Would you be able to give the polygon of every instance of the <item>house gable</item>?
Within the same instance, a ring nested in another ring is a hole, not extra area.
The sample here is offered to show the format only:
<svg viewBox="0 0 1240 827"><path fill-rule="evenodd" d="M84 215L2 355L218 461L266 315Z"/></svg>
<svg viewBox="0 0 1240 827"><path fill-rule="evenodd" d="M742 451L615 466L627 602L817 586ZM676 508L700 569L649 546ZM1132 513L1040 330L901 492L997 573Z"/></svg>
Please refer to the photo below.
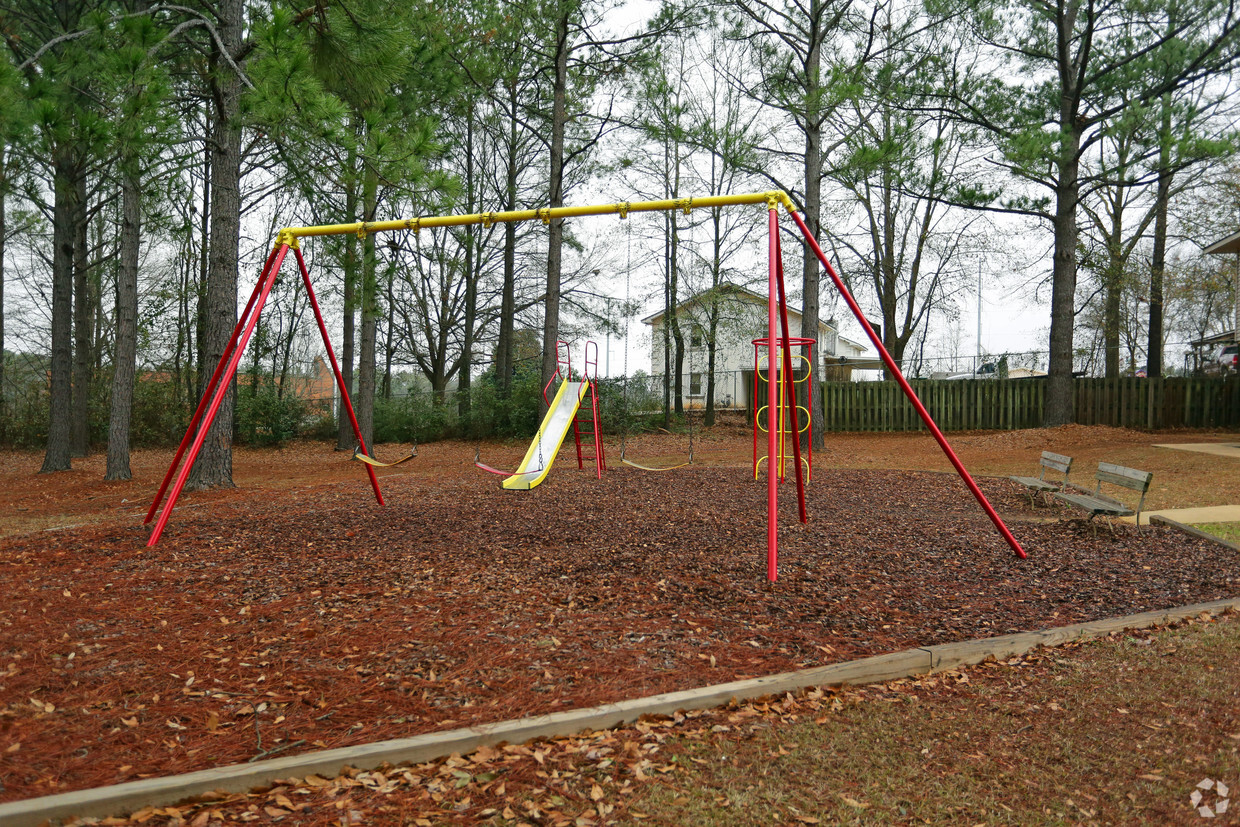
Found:
<svg viewBox="0 0 1240 827"><path fill-rule="evenodd" d="M752 369L754 357L753 339L766 338L768 303L766 296L732 283L723 283L717 293L721 316L716 336L715 373ZM707 293L700 293L679 303L676 308L687 343L684 369L686 376L707 371L708 350L699 332L704 328L709 307ZM820 321L819 330L819 376L827 360L843 356L854 358L866 352L864 347L838 334L833 325ZM660 376L664 371L663 329L665 313L661 311L642 319L643 323L650 326L652 334L652 351L651 374ZM787 309L789 326L794 338L800 330L802 315L799 309L789 305Z"/></svg>

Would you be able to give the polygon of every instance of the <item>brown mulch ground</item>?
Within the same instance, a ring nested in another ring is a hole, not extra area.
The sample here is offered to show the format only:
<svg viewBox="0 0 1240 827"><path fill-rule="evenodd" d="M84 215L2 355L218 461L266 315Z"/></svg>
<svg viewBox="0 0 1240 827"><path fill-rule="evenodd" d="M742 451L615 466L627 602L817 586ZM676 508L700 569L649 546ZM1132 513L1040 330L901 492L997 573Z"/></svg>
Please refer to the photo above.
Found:
<svg viewBox="0 0 1240 827"><path fill-rule="evenodd" d="M600 703L894 650L1227 597L1240 593L1240 555L1163 529L1098 531L1065 513L1037 508L1009 482L981 482L1031 556L1017 562L956 478L936 473L881 470L819 470L811 489L812 523L798 526L791 486L784 486L781 579L774 586L763 580L764 490L743 469L711 467L708 441L703 466L664 475L618 469L599 482L580 473L555 473L533 492L507 492L429 445L409 473L385 479L389 508L376 509L354 466L326 473L345 482L277 486L191 498L155 549L147 549L131 507L77 529L9 536L0 545L0 801Z"/></svg>
<svg viewBox="0 0 1240 827"><path fill-rule="evenodd" d="M295 824L307 827L350 827L363 824L583 827L608 824L687 825L970 824L1202 824L1198 805L1211 806L1218 823L1229 823L1219 803L1234 792L1240 761L1235 653L1240 621L1225 617L1190 619L1161 630L1136 630L1035 651L1008 660L865 687L823 688L668 716L649 716L629 726L479 750L412 766L348 769L336 778L312 776L281 779L269 788L138 810L128 815L85 822L120 827L224 827L237 824ZM1216 779L1222 786L1202 792L1201 779Z"/></svg>

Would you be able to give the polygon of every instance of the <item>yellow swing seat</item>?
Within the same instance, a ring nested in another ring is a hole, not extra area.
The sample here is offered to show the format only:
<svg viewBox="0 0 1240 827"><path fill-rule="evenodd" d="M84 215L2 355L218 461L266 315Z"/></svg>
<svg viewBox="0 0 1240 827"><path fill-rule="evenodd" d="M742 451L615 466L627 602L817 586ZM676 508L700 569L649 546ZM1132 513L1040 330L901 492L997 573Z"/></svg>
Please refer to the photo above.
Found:
<svg viewBox="0 0 1240 827"><path fill-rule="evenodd" d="M393 462L387 463L379 461L361 452L361 445L356 445L351 459L362 462L375 467L394 467L409 461L417 456L416 444L409 455Z"/></svg>

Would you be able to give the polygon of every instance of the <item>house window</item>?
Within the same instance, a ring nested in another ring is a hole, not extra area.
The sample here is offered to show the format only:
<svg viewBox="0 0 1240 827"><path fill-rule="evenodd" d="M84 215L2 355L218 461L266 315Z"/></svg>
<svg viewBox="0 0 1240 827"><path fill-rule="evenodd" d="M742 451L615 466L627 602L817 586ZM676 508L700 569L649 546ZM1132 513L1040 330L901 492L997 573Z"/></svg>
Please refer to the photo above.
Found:
<svg viewBox="0 0 1240 827"><path fill-rule="evenodd" d="M690 374L689 393L690 396L702 396L702 374L699 372L694 372Z"/></svg>
<svg viewBox="0 0 1240 827"><path fill-rule="evenodd" d="M691 331L690 336L690 346L694 348L698 348L702 346L703 342L702 329L694 325Z"/></svg>

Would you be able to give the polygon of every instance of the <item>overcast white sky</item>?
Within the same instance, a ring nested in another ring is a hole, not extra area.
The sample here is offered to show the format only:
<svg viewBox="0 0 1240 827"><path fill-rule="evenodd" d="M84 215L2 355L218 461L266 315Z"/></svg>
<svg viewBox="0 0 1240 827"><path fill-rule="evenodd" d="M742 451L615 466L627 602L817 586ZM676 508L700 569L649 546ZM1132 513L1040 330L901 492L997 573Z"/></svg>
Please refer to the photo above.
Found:
<svg viewBox="0 0 1240 827"><path fill-rule="evenodd" d="M1049 323L1049 289L1035 290L1037 284L1049 274L1050 260L1043 255L1050 241L1049 231L1012 220L999 220L1004 233L1026 237L1008 258L984 264L981 291L981 347L985 353L1020 352L1046 349ZM952 349L964 355L977 353L978 290L975 278L967 289L956 296L961 318L953 324L939 318L934 321L935 330L927 347L927 355L949 356ZM652 296L630 327L629 356L630 369L648 366L650 358L649 328L639 320L661 307L655 272L650 272L641 286ZM637 31L659 7L657 0L631 0L612 11L608 21L624 34ZM571 203L602 203L633 198L630 193L616 192L612 182L594 182L571 194ZM870 354L874 352L860 326L851 318L844 303L839 302L836 313L843 336L866 344ZM596 286L599 291L624 298L622 279L605 280ZM623 372L623 342L612 340L612 373ZM765 268L765 241L754 237L755 256ZM869 294L857 295L860 305L869 312L876 306ZM800 293L799 274L789 270L790 290ZM834 290L824 274L823 307L827 306L826 290ZM636 296L640 286L634 286L631 291ZM959 343L950 347L949 339Z"/></svg>

